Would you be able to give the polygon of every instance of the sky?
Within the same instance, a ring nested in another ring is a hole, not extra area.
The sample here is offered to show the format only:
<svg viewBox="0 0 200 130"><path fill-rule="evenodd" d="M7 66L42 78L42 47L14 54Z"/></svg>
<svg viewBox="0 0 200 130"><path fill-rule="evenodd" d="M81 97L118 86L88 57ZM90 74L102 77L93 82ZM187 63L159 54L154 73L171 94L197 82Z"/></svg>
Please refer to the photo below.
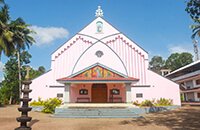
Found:
<svg viewBox="0 0 200 130"><path fill-rule="evenodd" d="M116 28L138 44L148 52L150 57L157 55L167 58L171 53L178 52L188 52L193 53L193 46L191 38L192 31L189 27L193 23L189 16L185 10L186 5L185 0L114 0L14 0L4 0L10 6L10 15L13 20L21 16L31 27L37 34L31 35L35 38L36 42L29 50L29 52L32 56L30 66L36 69L40 66L44 66L48 70L50 69L51 53L82 29L93 20L95 19L95 12L98 6L100 5L104 13L104 19L110 23ZM3 76L2 69L7 60L6 56L2 56L0 64L0 80Z"/></svg>

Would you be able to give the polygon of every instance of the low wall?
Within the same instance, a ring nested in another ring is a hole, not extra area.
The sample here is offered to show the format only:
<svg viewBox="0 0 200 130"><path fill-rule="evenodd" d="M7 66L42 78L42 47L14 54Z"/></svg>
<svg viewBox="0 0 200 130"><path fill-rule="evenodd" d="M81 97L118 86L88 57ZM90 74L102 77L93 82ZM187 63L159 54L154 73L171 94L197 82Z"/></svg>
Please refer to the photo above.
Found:
<svg viewBox="0 0 200 130"><path fill-rule="evenodd" d="M133 111L137 114L141 114L152 113L162 111L164 111L176 109L182 107L177 105L175 106L167 106L153 107L148 107L134 108L130 108L134 110Z"/></svg>

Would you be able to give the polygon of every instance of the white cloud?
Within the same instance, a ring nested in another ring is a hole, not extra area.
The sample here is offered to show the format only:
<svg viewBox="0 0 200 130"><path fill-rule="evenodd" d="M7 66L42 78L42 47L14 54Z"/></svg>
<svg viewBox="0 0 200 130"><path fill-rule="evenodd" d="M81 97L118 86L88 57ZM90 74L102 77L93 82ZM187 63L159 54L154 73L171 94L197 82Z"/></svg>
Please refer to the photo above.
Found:
<svg viewBox="0 0 200 130"><path fill-rule="evenodd" d="M190 44L183 44L179 45L181 44L177 45L170 45L168 48L168 49L171 55L171 53L177 53L188 52L192 54L193 54L193 44L192 43Z"/></svg>
<svg viewBox="0 0 200 130"><path fill-rule="evenodd" d="M35 26L36 25L32 26L29 28L36 32L36 34L32 34L33 37L36 41L36 45L45 45L50 44L55 40L59 39L68 38L69 33L68 30L62 27L43 27Z"/></svg>

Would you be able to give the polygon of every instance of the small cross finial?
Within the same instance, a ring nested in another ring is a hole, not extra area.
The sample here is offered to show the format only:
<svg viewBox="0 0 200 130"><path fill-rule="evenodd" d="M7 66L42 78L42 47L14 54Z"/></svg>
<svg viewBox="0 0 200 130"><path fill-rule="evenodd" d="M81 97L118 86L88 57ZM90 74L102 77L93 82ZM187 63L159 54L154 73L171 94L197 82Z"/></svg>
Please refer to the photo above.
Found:
<svg viewBox="0 0 200 130"><path fill-rule="evenodd" d="M98 10L97 8L95 15L97 17L103 17L103 9L102 11L101 6L98 6Z"/></svg>
<svg viewBox="0 0 200 130"><path fill-rule="evenodd" d="M29 73L31 69L29 66L26 66L26 74L25 79L29 79Z"/></svg>

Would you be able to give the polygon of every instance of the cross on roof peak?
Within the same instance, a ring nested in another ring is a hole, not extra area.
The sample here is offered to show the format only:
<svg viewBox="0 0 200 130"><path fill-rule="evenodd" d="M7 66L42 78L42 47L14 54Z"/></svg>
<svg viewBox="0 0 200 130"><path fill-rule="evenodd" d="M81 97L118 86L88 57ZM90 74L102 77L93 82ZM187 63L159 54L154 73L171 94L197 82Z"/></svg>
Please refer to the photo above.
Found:
<svg viewBox="0 0 200 130"><path fill-rule="evenodd" d="M98 6L98 10L97 8L95 15L97 17L103 17L103 9L102 11L101 6Z"/></svg>

